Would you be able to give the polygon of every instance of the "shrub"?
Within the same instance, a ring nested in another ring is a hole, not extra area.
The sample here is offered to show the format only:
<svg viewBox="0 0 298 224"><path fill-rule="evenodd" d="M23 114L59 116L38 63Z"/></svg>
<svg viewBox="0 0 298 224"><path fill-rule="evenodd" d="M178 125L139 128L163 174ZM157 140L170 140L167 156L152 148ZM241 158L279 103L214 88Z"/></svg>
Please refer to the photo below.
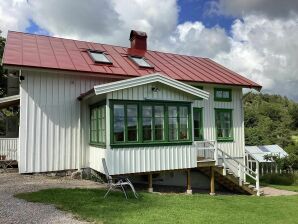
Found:
<svg viewBox="0 0 298 224"><path fill-rule="evenodd" d="M289 174L285 173L283 174L267 174L261 177L260 180L261 183L277 185L291 185L295 183L295 175L293 174Z"/></svg>

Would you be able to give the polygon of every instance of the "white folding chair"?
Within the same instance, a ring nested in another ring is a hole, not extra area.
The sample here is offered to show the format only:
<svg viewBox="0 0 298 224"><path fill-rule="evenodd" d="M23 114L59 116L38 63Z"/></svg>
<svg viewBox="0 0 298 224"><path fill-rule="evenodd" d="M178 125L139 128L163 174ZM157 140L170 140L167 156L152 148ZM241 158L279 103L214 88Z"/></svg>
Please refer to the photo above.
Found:
<svg viewBox="0 0 298 224"><path fill-rule="evenodd" d="M127 200L127 195L124 187L126 186L130 186L131 189L136 199L137 197L138 199L138 195L133 185L127 177L123 177L119 176L115 178L111 177L109 174L105 159L103 157L102 161L108 186L108 190L104 196L105 199L106 197L112 189L119 188L121 188Z"/></svg>

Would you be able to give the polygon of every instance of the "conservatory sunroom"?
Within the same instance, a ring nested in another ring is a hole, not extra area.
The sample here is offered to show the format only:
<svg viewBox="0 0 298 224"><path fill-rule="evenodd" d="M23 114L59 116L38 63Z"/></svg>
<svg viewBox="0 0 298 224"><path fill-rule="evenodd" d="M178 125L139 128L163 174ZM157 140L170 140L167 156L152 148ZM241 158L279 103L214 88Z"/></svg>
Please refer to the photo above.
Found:
<svg viewBox="0 0 298 224"><path fill-rule="evenodd" d="M162 161L165 153L171 146L172 152L167 152L169 156L177 150L182 152L176 152L175 156L188 158L182 163L180 168L188 168L196 164L196 158L192 158L191 146L193 142L192 120L192 104L195 100L202 99L208 99L209 93L179 81L170 78L160 74L156 73L150 75L113 82L96 86L91 90L79 97L81 104L82 127L85 141L85 147L89 150L90 166L95 163L101 163L97 158L104 157L111 168L113 174L133 173L176 168L177 164L173 164L166 167L162 167L167 163ZM97 166L97 170L101 171L101 165ZM154 161L157 159L161 160L159 164ZM126 163L132 163L133 158L133 166ZM183 145L185 150L180 149ZM148 165L143 165L146 161ZM136 155L136 150L139 150Z"/></svg>

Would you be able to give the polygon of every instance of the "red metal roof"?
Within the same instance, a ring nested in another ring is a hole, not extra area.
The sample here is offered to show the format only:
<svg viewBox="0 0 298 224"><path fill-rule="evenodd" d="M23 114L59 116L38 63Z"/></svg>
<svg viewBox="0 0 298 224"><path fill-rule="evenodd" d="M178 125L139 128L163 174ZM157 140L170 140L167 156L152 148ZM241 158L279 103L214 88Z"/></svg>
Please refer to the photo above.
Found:
<svg viewBox="0 0 298 224"><path fill-rule="evenodd" d="M39 35L10 31L8 34L3 59L3 66L20 66L53 69L57 69L110 75L122 77L133 76L142 76L150 73L159 72L177 80L184 81L210 83L241 86L246 87L260 89L260 85L230 70L207 58L205 58L153 51L139 52L133 49L117 46L53 37ZM113 64L102 64L94 63L88 53L88 49L93 50L103 51ZM128 56L132 54L143 55L154 68L140 68L130 60Z"/></svg>

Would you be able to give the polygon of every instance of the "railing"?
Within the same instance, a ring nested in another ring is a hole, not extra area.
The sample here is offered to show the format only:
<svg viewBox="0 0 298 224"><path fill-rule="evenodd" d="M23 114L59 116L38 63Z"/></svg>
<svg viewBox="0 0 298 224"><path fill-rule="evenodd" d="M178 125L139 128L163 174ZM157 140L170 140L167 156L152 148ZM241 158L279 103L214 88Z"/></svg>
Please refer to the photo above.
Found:
<svg viewBox="0 0 298 224"><path fill-rule="evenodd" d="M259 165L257 162L256 169L254 170L232 157L230 155L218 148L217 141L212 140L214 141L198 141L194 142L194 146L196 147L197 155L197 160L198 162L206 160L214 160L216 166L220 166L219 165L223 167L223 175L226 175L228 170L233 173L235 177L239 178L239 184L241 187L243 183L246 182L246 176L248 176L252 178L255 182L255 188L257 192L258 197L260 195L259 176Z"/></svg>
<svg viewBox="0 0 298 224"><path fill-rule="evenodd" d="M216 160L215 156L215 152L216 146L215 148L216 142L217 141L196 141L195 140L194 145L196 149L197 155L197 161L210 160Z"/></svg>
<svg viewBox="0 0 298 224"><path fill-rule="evenodd" d="M6 159L13 160L18 160L17 152L18 144L18 138L0 138L0 155L6 156Z"/></svg>
<svg viewBox="0 0 298 224"><path fill-rule="evenodd" d="M242 186L242 185L246 180L246 176L248 176L254 180L255 182L255 189L257 190L257 194L259 197L260 193L259 174L259 168L258 163L257 163L255 171L249 168L249 167L235 159L220 149L217 149L218 152L217 157L219 162L220 163L218 164L223 166L223 175L226 175L228 168L239 180L239 185Z"/></svg>

